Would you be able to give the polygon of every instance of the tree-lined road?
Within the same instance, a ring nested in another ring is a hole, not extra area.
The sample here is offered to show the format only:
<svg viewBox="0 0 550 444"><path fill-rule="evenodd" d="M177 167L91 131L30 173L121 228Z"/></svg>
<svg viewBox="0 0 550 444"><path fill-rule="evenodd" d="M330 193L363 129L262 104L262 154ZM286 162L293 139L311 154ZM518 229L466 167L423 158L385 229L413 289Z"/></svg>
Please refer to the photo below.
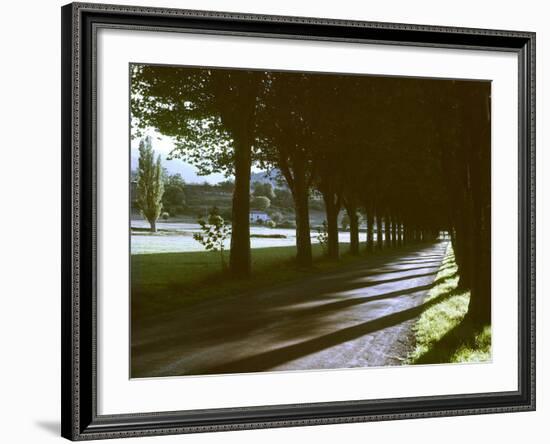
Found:
<svg viewBox="0 0 550 444"><path fill-rule="evenodd" d="M371 366L397 365L407 356L414 342L411 328L423 308L424 297L431 287L445 255L447 242L438 242L396 251L387 251L358 264L277 287L270 290L199 304L189 311L179 311L134 332L132 339L132 377L234 373L262 371L347 368Z"/></svg>
<svg viewBox="0 0 550 444"><path fill-rule="evenodd" d="M171 155L193 164L200 174L223 173L233 178L231 208L231 234L229 268L232 277L247 278L254 275L250 242L250 204L262 196L256 195L251 199L251 175L254 167L276 171L275 178L286 186L292 197L296 230L296 264L301 268L313 267L310 208L312 196L320 197L325 215L326 253L330 259L339 259L339 236L340 212L345 211L349 226L349 252L359 257L359 213L366 223L366 235L369 251L433 241L442 233L448 233L452 240L461 288L470 291L467 320L480 327L491 323L491 82L484 81L281 71L133 64L131 68L131 111L135 135L145 135L150 128L176 141ZM385 234L386 242L374 241L374 231ZM208 199L203 199L204 207L210 207Z"/></svg>

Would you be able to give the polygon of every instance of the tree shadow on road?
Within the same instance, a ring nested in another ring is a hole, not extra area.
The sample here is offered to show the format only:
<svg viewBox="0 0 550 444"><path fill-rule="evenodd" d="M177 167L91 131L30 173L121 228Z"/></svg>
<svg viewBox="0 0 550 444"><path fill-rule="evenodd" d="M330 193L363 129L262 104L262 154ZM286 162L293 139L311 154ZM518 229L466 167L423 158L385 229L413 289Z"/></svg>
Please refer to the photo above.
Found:
<svg viewBox="0 0 550 444"><path fill-rule="evenodd" d="M427 291L440 283L443 277L428 284L430 277L437 274L438 265L431 266L399 268L403 255L396 252L381 258L367 267L363 264L328 274L301 280L299 286L289 282L270 289L257 289L256 294L242 295L224 301L222 306L212 301L187 312L173 312L171 318L156 324L151 332L140 328L140 336L132 334L132 377L178 375L178 370L162 370L168 357L189 356L222 346L226 348L223 358L216 354L198 367L186 367L185 374L206 374L252 372L266 370L307 355L413 319L420 315L422 311L443 299L437 298L423 304L376 318L345 328L333 321L335 315L355 306L372 303L375 311L377 301L398 298L420 298L408 300L405 306L421 301ZM231 351L232 344L242 343L244 337L265 352L243 357L241 350ZM300 341L290 345L276 346L290 341ZM393 273L403 273L403 276L391 277ZM151 371L151 362L159 371ZM442 255L432 255L441 261ZM331 334L322 334L335 329ZM413 274L417 270L425 271Z"/></svg>
<svg viewBox="0 0 550 444"><path fill-rule="evenodd" d="M248 357L201 370L201 374L216 374L231 373L264 371L285 363L322 350L401 323L417 317L425 310L451 296L451 294L445 294L420 305L375 319L328 334L295 344L261 353Z"/></svg>
<svg viewBox="0 0 550 444"><path fill-rule="evenodd" d="M298 318L302 318L306 316L327 313L332 313L337 310L381 300L404 296L412 296L420 292L424 293L446 280L453 277L454 275L441 277L429 284L410 287L400 290L393 291L372 296L349 298L342 299L313 307L304 309L292 308L292 314ZM369 285L364 285L360 286L351 286L337 292L340 293L354 289L364 287L368 289ZM436 273L431 273L427 274L409 276L408 279L413 279L419 276L423 277L438 274ZM372 282L370 285L376 285L380 283L385 283L388 281ZM338 295L329 293L326 295ZM405 280L405 277L398 280Z"/></svg>

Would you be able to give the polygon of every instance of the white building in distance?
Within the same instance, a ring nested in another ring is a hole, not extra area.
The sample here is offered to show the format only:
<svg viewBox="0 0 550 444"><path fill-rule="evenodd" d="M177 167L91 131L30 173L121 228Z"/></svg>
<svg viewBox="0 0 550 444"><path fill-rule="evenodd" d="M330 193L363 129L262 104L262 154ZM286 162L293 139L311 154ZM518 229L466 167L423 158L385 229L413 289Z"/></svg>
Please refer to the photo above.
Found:
<svg viewBox="0 0 550 444"><path fill-rule="evenodd" d="M264 223L270 220L271 220L269 216L266 212L257 210L251 210L250 213L249 217L250 223Z"/></svg>

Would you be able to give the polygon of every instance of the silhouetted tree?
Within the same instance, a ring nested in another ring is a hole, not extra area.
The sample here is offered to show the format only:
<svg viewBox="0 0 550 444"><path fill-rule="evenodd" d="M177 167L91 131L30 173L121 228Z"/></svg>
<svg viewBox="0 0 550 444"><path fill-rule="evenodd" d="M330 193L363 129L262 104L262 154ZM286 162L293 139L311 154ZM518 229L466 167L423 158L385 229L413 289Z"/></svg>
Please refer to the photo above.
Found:
<svg viewBox="0 0 550 444"><path fill-rule="evenodd" d="M296 231L297 263L301 266L307 267L312 265L312 256L309 214L309 190L311 186L313 176L311 158L312 151L310 123L314 112L309 102L312 92L310 88L308 75L295 73L270 73L268 77L266 91L259 114L258 123L258 138L257 143L260 149L262 166L276 168L285 181L291 191L294 203L296 223Z"/></svg>

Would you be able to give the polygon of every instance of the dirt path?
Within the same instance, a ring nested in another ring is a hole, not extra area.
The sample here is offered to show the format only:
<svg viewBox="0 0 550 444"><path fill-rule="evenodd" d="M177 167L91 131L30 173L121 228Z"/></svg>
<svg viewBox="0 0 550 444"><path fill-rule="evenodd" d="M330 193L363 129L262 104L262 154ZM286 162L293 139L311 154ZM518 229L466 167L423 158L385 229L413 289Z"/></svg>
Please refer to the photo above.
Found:
<svg viewBox="0 0 550 444"><path fill-rule="evenodd" d="M200 305L187 312L180 312L153 329L140 332L139 337L133 338L132 353L132 377L228 373L272 370L325 369L393 365L397 365L406 357L414 342L411 328L421 311L425 295L432 285L445 254L447 243L441 242L405 252L389 252L378 257L375 262L363 263L251 295L225 299L219 302Z"/></svg>

